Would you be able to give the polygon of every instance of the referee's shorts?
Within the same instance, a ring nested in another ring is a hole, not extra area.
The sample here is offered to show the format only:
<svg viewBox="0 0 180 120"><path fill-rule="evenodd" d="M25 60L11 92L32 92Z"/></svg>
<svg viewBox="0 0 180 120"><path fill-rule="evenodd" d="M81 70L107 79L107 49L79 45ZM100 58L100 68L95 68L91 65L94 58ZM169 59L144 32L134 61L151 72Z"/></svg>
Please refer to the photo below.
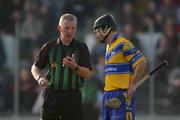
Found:
<svg viewBox="0 0 180 120"><path fill-rule="evenodd" d="M43 101L41 115L41 119L44 120L83 120L83 112L82 99L82 95L80 90L79 89L75 90L68 91L66 90L54 90L50 88L46 88L44 91L43 96Z"/></svg>

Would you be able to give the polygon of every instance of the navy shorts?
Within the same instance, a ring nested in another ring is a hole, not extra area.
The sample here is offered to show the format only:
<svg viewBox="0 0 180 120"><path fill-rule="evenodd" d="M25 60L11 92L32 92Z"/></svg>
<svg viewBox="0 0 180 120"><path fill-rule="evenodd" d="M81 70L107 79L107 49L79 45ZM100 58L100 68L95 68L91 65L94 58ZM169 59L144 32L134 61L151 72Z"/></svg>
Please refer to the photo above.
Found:
<svg viewBox="0 0 180 120"><path fill-rule="evenodd" d="M121 100L121 104L119 108L115 109L110 108L105 106L105 101L119 96L120 95L121 95L126 91L124 90L114 90L112 91L105 91L103 97L102 114L101 112L102 116L101 115L102 119L103 120L135 120L135 96L133 96L133 98L131 100L131 104L129 107L124 100L123 103Z"/></svg>

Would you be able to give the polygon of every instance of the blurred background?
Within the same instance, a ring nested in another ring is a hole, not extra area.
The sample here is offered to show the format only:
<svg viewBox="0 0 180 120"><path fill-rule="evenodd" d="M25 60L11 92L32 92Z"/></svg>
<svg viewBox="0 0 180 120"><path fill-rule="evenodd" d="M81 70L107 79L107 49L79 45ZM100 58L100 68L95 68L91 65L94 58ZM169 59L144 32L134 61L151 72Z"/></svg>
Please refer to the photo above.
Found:
<svg viewBox="0 0 180 120"><path fill-rule="evenodd" d="M82 89L84 100L85 120L98 120L101 112L101 99L103 91L103 77L105 45L97 42L94 37L92 29L93 22L101 15L108 13L115 15L118 25L118 30L127 38L133 42L133 44L143 52L149 61L150 70L156 65L165 59L169 62L169 66L160 71L153 76L139 88L137 90L137 120L173 120L180 119L180 39L180 0L0 0L0 84L0 120L35 120L39 119L39 114L41 103L41 90L32 76L30 72L30 68L39 50L46 41L56 40L59 35L56 28L60 16L64 13L68 12L74 14L78 17L78 28L76 38L87 43L89 49L91 54L94 75L85 83Z"/></svg>

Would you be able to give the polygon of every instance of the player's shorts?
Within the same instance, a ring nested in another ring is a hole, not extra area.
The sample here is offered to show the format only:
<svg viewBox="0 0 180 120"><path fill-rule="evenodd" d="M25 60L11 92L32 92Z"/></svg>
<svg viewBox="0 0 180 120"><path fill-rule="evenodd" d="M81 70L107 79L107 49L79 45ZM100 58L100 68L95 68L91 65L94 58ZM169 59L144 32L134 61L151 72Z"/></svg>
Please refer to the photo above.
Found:
<svg viewBox="0 0 180 120"><path fill-rule="evenodd" d="M115 109L110 108L106 106L105 107L105 102L108 98L108 100L119 96L120 95L122 95L125 90L115 90L111 91L105 91L104 94L103 98L102 113L101 112L102 116L101 115L102 119L103 120L135 120L135 97L134 95L131 101L131 106L130 104L129 108L125 101L123 102L121 102L121 104L119 108Z"/></svg>

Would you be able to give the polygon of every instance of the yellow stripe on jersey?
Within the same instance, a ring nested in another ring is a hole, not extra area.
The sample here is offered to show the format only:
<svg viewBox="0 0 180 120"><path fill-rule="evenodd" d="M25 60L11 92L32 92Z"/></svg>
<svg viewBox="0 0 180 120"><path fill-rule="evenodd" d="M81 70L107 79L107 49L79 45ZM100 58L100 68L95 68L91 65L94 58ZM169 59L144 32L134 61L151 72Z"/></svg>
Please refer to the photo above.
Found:
<svg viewBox="0 0 180 120"><path fill-rule="evenodd" d="M129 82L132 78L133 73L136 66L138 64L143 60L144 60L144 57L142 53L137 49L136 49L130 41L120 36L115 40L115 41L109 44L108 43L106 48L105 67L105 86L104 90L106 91L120 89L127 89L129 86Z"/></svg>

